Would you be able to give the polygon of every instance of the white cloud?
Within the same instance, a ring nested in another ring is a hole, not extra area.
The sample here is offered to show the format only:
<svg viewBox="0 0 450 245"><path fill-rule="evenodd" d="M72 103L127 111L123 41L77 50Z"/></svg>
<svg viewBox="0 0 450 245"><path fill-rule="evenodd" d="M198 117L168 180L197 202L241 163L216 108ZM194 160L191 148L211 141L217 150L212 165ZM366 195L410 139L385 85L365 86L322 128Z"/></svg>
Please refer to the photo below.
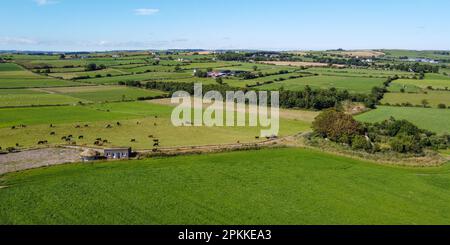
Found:
<svg viewBox="0 0 450 245"><path fill-rule="evenodd" d="M57 1L49 0L32 0L37 3L37 5L41 6L53 4L58 3Z"/></svg>
<svg viewBox="0 0 450 245"><path fill-rule="evenodd" d="M27 38L17 37L0 37L0 44L5 45L31 45L38 44L39 42L35 40Z"/></svg>
<svg viewBox="0 0 450 245"><path fill-rule="evenodd" d="M135 9L134 11L135 15L146 16L152 15L157 13L161 10L157 9L145 8L141 8L139 9Z"/></svg>

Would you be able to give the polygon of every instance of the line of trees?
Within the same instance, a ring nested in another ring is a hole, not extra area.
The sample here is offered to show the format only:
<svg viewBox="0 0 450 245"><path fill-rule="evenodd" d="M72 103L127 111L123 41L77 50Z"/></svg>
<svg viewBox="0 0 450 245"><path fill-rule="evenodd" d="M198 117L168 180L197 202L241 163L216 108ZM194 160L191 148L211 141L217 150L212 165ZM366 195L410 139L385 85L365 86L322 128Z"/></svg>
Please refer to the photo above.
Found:
<svg viewBox="0 0 450 245"><path fill-rule="evenodd" d="M279 90L280 94L280 107L285 108L296 108L320 110L339 106L342 101L362 102L369 106L374 106L377 102L373 95L350 93L345 90L338 90L334 88L326 89L313 89L307 85L302 91L295 91L285 90L282 88ZM191 94L194 94L194 83L171 82L169 83L165 82L151 81L144 83L137 81L129 81L125 82L119 82L120 85L139 87L143 87L149 89L153 89L165 91L171 94L177 91L185 91ZM203 85L203 93L214 90L214 91L218 91L225 97L226 91L235 91L239 90L245 92L249 91L252 89L244 88L237 88L224 84L216 83L218 84L213 84Z"/></svg>

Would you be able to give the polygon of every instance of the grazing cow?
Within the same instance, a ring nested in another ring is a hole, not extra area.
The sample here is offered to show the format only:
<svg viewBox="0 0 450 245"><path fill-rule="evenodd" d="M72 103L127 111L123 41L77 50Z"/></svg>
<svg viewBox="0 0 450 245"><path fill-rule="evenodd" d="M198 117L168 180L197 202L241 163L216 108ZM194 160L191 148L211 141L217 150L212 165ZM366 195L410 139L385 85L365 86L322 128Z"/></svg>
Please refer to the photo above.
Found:
<svg viewBox="0 0 450 245"><path fill-rule="evenodd" d="M121 126L121 123L119 122L115 123L118 125L116 126Z"/></svg>
<svg viewBox="0 0 450 245"><path fill-rule="evenodd" d="M80 125L76 125L75 128L81 128L81 126Z"/></svg>
<svg viewBox="0 0 450 245"><path fill-rule="evenodd" d="M71 140L71 138L66 138L66 142L70 142Z"/></svg>
<svg viewBox="0 0 450 245"><path fill-rule="evenodd" d="M61 140L66 140L67 138L68 137L65 136L61 137Z"/></svg>
<svg viewBox="0 0 450 245"><path fill-rule="evenodd" d="M154 143L153 147L155 147L159 146L159 142L155 143Z"/></svg>
<svg viewBox="0 0 450 245"><path fill-rule="evenodd" d="M152 149L152 152L157 152L158 150L159 149L156 148Z"/></svg>
<svg viewBox="0 0 450 245"><path fill-rule="evenodd" d="M51 132L50 135L54 136L56 133L55 132Z"/></svg>
<svg viewBox="0 0 450 245"><path fill-rule="evenodd" d="M109 129L113 127L112 126L108 124L108 125L105 127Z"/></svg>
<svg viewBox="0 0 450 245"><path fill-rule="evenodd" d="M96 141L102 141L102 138L97 138Z"/></svg>
<svg viewBox="0 0 450 245"><path fill-rule="evenodd" d="M154 136L153 135L149 135L148 138L154 138Z"/></svg>
<svg viewBox="0 0 450 245"><path fill-rule="evenodd" d="M255 139L260 139L260 136L255 136Z"/></svg>
<svg viewBox="0 0 450 245"><path fill-rule="evenodd" d="M154 123L154 126L157 126L157 123Z"/></svg>
<svg viewBox="0 0 450 245"><path fill-rule="evenodd" d="M159 117L156 115L155 118L156 119Z"/></svg>
<svg viewBox="0 0 450 245"><path fill-rule="evenodd" d="M11 129L13 129L13 130L17 128L14 126L12 126Z"/></svg>
<svg viewBox="0 0 450 245"><path fill-rule="evenodd" d="M139 121L135 124L140 125L140 122Z"/></svg>
<svg viewBox="0 0 450 245"><path fill-rule="evenodd" d="M82 135L77 138L79 139L84 139L84 135L83 137Z"/></svg>
<svg viewBox="0 0 450 245"><path fill-rule="evenodd" d="M152 141L156 142L159 142L159 139L155 139Z"/></svg>
<svg viewBox="0 0 450 245"><path fill-rule="evenodd" d="M15 147L19 147L19 143L14 144L17 146Z"/></svg>
<svg viewBox="0 0 450 245"><path fill-rule="evenodd" d="M69 138L73 138L73 135L68 135L70 136L66 136Z"/></svg>
<svg viewBox="0 0 450 245"><path fill-rule="evenodd" d="M87 124L85 125L83 126L85 127L89 127L89 125Z"/></svg>
<svg viewBox="0 0 450 245"><path fill-rule="evenodd" d="M53 124L49 124L51 125L48 127L53 128L54 127Z"/></svg>
<svg viewBox="0 0 450 245"><path fill-rule="evenodd" d="M131 139L131 142L136 142L136 139Z"/></svg>
<svg viewBox="0 0 450 245"><path fill-rule="evenodd" d="M240 141L237 141L237 144L240 144Z"/></svg>
<svg viewBox="0 0 450 245"><path fill-rule="evenodd" d="M103 143L108 143L108 140L104 139L106 140L103 140Z"/></svg>

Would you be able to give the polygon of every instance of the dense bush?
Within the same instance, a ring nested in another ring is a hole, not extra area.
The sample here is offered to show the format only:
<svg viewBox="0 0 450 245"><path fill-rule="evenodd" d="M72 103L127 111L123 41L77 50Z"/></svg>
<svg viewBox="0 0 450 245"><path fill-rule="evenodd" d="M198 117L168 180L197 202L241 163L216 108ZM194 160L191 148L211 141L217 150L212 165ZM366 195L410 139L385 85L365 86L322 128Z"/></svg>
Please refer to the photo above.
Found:
<svg viewBox="0 0 450 245"><path fill-rule="evenodd" d="M331 109L323 112L317 117L313 123L313 128L315 132L323 137L328 138L333 141L340 141L343 143L349 142L351 138L362 133L362 125L358 122L350 115Z"/></svg>
<svg viewBox="0 0 450 245"><path fill-rule="evenodd" d="M450 145L450 136L446 134L444 135L436 135L435 133L425 130L419 128L410 122L405 120L396 120L392 118L379 123L366 123L362 125L355 121L351 116L344 113L333 110L327 110L320 114L313 123L314 133L321 137L327 138L333 142L349 144L354 150L364 150L368 152L373 152L380 151L380 145L388 146L388 150L400 153L405 153L422 154L424 149L428 148L436 150L441 149L447 149Z"/></svg>

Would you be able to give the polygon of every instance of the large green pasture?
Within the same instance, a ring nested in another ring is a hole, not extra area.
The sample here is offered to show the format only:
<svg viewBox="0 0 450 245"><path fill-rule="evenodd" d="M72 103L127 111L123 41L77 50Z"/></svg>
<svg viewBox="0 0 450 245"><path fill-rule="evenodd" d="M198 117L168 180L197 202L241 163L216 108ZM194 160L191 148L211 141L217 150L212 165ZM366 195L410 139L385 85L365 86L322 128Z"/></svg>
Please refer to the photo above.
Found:
<svg viewBox="0 0 450 245"><path fill-rule="evenodd" d="M442 75L443 74L426 74L424 79L423 80L417 79L402 79L396 80L392 83L396 84L400 84L406 86L413 86L421 88L426 88L430 86L433 88L437 89L441 89L450 88L450 77Z"/></svg>
<svg viewBox="0 0 450 245"><path fill-rule="evenodd" d="M135 100L141 97L153 97L163 95L164 93L160 91L119 86L88 86L90 87L60 88L49 89L47 90L52 91L76 98L93 102L111 102L126 101Z"/></svg>
<svg viewBox="0 0 450 245"><path fill-rule="evenodd" d="M383 98L382 103L388 103L392 105L398 104L409 103L413 105L422 105L422 101L425 100L429 103L429 105L436 108L439 104L443 104L450 107L450 91L425 91L427 92L415 93L386 93Z"/></svg>
<svg viewBox="0 0 450 245"><path fill-rule="evenodd" d="M367 122L378 122L389 119L391 117L398 119L405 119L417 125L418 127L436 132L437 133L450 133L450 110L446 109L425 108L409 107L399 107L383 106L379 106L377 109L367 112L356 117L359 120Z"/></svg>
<svg viewBox="0 0 450 245"><path fill-rule="evenodd" d="M51 144L62 144L61 137L67 135L84 136L83 140L74 138L78 145L93 145L97 138L106 139L110 142L104 146L130 146L141 149L152 149L153 139L147 136L153 135L161 140L161 146L176 146L217 144L255 141L255 136L260 136L261 127L174 127L171 121L172 106L160 105L147 102L126 102L120 103L97 104L82 106L44 107L34 108L0 109L0 146L4 148L13 146L17 143L22 147L36 147L38 141L46 140ZM300 120L302 111L298 111L300 117L292 117L296 112L290 111L286 117L282 116L280 120L280 136L286 136L310 130L310 119ZM11 129L11 126L26 124L26 128ZM137 141L132 143L130 139L134 139ZM109 124L113 128L106 128ZM49 134L55 132L54 137ZM84 127L87 123L90 127ZM119 127L116 122L121 123ZM53 128L48 127L53 124ZM77 129L77 125L82 126Z"/></svg>
<svg viewBox="0 0 450 245"><path fill-rule="evenodd" d="M365 93L369 93L373 87L380 87L386 79L382 78L377 78L355 77L333 76L320 75L318 76L312 76L295 79L292 79L265 85L258 87L260 89L268 90L275 89L279 89L282 87L287 90L301 90L307 85L313 88L318 88L325 89L334 87L334 88L342 90L347 90L352 92Z"/></svg>
<svg viewBox="0 0 450 245"><path fill-rule="evenodd" d="M0 186L0 220L0 224L235 224L295 224L299 225L312 224L388 224L392 225L405 224L450 224L450 170L448 166L436 168L406 168L383 166L367 162L304 149L289 148L267 150L161 158L132 161L65 165L8 174L1 179Z"/></svg>
<svg viewBox="0 0 450 245"><path fill-rule="evenodd" d="M42 87L65 86L74 86L81 84L69 81L60 80L48 77L35 74L29 71L23 69L19 66L15 64L8 63L0 64L0 89L5 88L19 88Z"/></svg>

